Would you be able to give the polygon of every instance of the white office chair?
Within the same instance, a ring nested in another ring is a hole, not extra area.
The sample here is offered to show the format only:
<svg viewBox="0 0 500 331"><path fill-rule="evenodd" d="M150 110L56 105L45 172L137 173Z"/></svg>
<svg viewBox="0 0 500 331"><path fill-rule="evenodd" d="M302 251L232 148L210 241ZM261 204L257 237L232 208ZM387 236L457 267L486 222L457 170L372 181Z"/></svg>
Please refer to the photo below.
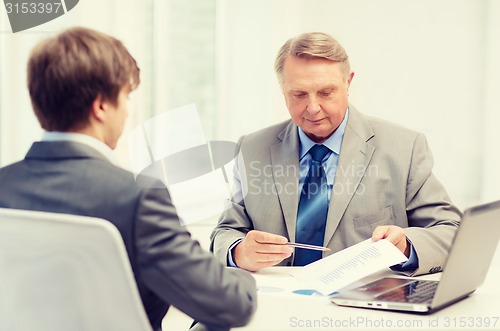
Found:
<svg viewBox="0 0 500 331"><path fill-rule="evenodd" d="M141 331L152 330L141 301L122 239L115 226L102 219L71 215L0 208L0 330L17 331L75 331L80 330L99 331L128 330Z"/></svg>

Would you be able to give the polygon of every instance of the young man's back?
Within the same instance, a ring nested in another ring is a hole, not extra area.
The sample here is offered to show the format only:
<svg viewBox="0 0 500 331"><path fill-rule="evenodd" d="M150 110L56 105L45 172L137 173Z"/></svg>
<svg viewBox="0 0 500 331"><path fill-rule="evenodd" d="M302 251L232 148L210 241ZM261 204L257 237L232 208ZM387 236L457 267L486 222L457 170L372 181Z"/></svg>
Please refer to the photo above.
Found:
<svg viewBox="0 0 500 331"><path fill-rule="evenodd" d="M41 82L30 84L30 91L36 112L42 125L47 131L40 142L35 142L23 160L0 169L0 207L66 213L103 218L114 224L122 235L144 306L154 330L161 330L161 322L170 305L175 306L193 318L205 324L226 328L245 325L255 309L256 299L255 281L251 275L242 270L226 268L209 253L203 250L180 223L166 187L159 182L145 177L136 177L131 173L113 165L111 151L120 135L124 123L117 123L117 118L125 118L126 106L122 99L131 90L127 86L129 78L125 77L119 91L105 98L99 93L90 98L92 104L87 108L84 103L80 110L86 118L78 120L67 131L63 127L60 108L43 105L54 101L44 97L42 92L45 87ZM117 41L88 29L77 29L61 36L96 49L116 46ZM71 55L72 49L63 48L67 53L63 59L80 56L81 51ZM63 115L72 122L73 108L68 107ZM39 68L42 74L50 70L51 62ZM37 81L38 75L29 75L29 81ZM52 62L59 64L63 61L55 58ZM81 95L86 92L83 85ZM123 47L118 52L126 52Z"/></svg>

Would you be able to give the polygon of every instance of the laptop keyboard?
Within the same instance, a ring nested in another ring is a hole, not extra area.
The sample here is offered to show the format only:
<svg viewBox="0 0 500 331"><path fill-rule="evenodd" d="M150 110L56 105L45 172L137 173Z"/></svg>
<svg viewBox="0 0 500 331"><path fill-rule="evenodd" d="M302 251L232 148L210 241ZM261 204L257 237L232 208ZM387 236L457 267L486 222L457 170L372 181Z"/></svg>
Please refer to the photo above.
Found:
<svg viewBox="0 0 500 331"><path fill-rule="evenodd" d="M430 303L432 300L438 284L440 282L434 281L429 281L422 280L409 283L401 287L396 288L390 291L377 296L377 300L386 301L416 303Z"/></svg>

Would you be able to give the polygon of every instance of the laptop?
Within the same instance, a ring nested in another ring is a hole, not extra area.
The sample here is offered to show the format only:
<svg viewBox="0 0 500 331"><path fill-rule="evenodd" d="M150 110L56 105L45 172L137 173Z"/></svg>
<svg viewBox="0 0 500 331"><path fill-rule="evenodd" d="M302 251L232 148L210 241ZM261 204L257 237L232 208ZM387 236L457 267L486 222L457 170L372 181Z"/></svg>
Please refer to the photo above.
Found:
<svg viewBox="0 0 500 331"><path fill-rule="evenodd" d="M473 207L465 211L463 218L457 231L443 272L440 281L421 280L413 278L405 278L385 277L364 285L344 291L340 291L330 299L334 303L341 306L346 306L428 314L439 310L467 297L472 293L483 283L497 247L500 236L500 200L494 202Z"/></svg>

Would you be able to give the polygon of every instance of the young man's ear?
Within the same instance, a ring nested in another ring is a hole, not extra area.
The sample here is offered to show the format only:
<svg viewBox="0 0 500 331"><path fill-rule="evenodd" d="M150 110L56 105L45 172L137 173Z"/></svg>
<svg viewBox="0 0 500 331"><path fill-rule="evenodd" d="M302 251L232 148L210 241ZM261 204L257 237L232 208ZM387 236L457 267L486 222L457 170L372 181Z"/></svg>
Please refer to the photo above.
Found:
<svg viewBox="0 0 500 331"><path fill-rule="evenodd" d="M100 122L104 121L106 117L106 106L107 108L106 102L102 96L98 95L94 101L92 102L91 111L91 116Z"/></svg>

